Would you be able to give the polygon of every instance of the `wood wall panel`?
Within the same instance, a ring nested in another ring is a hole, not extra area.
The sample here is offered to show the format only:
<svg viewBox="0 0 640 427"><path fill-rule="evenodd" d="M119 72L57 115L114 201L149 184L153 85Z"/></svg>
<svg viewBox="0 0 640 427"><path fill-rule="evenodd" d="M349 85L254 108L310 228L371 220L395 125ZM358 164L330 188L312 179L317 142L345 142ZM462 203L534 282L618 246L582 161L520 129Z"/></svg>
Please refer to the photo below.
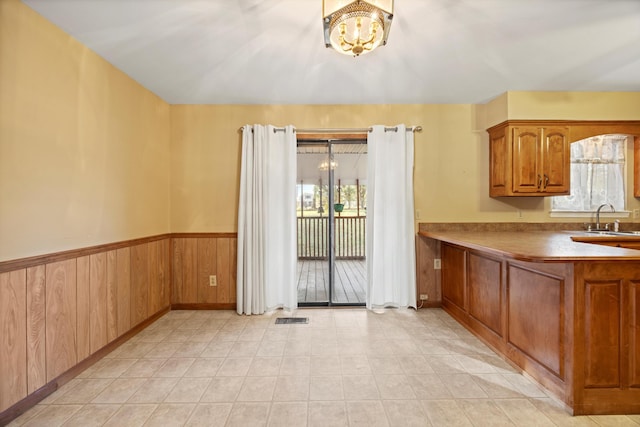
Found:
<svg viewBox="0 0 640 427"><path fill-rule="evenodd" d="M131 271L130 267L131 261L131 252L129 247L116 249L117 277L117 328L118 336L122 335L130 329L131 325L131 292L130 288L131 278Z"/></svg>
<svg viewBox="0 0 640 427"><path fill-rule="evenodd" d="M223 303L227 303L231 302L230 290L231 284L231 239L227 238L218 238L216 243L217 247L216 249L217 255L217 267L218 291L217 302Z"/></svg>
<svg viewBox="0 0 640 427"><path fill-rule="evenodd" d="M111 342L118 337L117 312L117 306L118 302L117 293L118 284L117 263L117 254L115 250L106 252L106 325L107 342Z"/></svg>
<svg viewBox="0 0 640 427"><path fill-rule="evenodd" d="M46 306L45 265L27 268L27 302L26 336L27 354L27 379L28 393L32 393L41 387L46 384L46 354L45 350L46 340L46 317L45 319Z"/></svg>
<svg viewBox="0 0 640 427"><path fill-rule="evenodd" d="M159 264L159 259L161 256L161 250L158 244L159 242L152 242L147 245L147 283L148 289L147 293L148 299L148 314L152 314L160 310L162 302L161 300L162 288L163 285L160 279Z"/></svg>
<svg viewBox="0 0 640 427"><path fill-rule="evenodd" d="M46 331L47 381L51 380L77 364L76 348L76 259L71 259L63 261L52 263L46 265Z"/></svg>
<svg viewBox="0 0 640 427"><path fill-rule="evenodd" d="M14 402L27 396L27 356L26 335L27 331L26 320L26 269L21 269L16 271L0 274L0 412L11 406Z"/></svg>
<svg viewBox="0 0 640 427"><path fill-rule="evenodd" d="M179 303L197 303L197 239L195 238L173 238L172 271L172 304Z"/></svg>
<svg viewBox="0 0 640 427"><path fill-rule="evenodd" d="M107 344L107 257L105 252L98 254L90 255L90 346L92 354Z"/></svg>
<svg viewBox="0 0 640 427"><path fill-rule="evenodd" d="M81 361L91 355L91 311L90 288L90 256L78 257L76 262L77 274L76 292L77 342L76 352L78 361Z"/></svg>
<svg viewBox="0 0 640 427"><path fill-rule="evenodd" d="M217 302L218 289L220 286L220 280L217 276L218 284L216 287L211 287L209 283L209 275L217 275L217 239L213 238L202 238L197 240L197 265L198 269L197 284L197 303L212 303Z"/></svg>
<svg viewBox="0 0 640 427"><path fill-rule="evenodd" d="M620 381L620 298L622 285L620 281L605 281L601 282L585 281L585 387L620 387Z"/></svg>
<svg viewBox="0 0 640 427"><path fill-rule="evenodd" d="M630 315L629 324L629 356L630 354L629 367L630 375L629 384L631 387L640 388L640 281L631 281L629 292L630 297L629 302L629 311Z"/></svg>
<svg viewBox="0 0 640 427"><path fill-rule="evenodd" d="M564 347L563 343L564 335L564 282L563 278L545 274L545 273L510 264L507 269L508 279L507 299L508 309L508 342L553 373L560 378L564 378Z"/></svg>
<svg viewBox="0 0 640 427"><path fill-rule="evenodd" d="M473 252L469 254L468 265L468 308L469 314L498 335L503 336L502 319L502 284L503 280L502 275L502 264L500 260L496 260Z"/></svg>
<svg viewBox="0 0 640 427"><path fill-rule="evenodd" d="M149 275L148 268L148 244L142 244L131 247L131 326L135 326L147 318L148 310L148 279Z"/></svg>

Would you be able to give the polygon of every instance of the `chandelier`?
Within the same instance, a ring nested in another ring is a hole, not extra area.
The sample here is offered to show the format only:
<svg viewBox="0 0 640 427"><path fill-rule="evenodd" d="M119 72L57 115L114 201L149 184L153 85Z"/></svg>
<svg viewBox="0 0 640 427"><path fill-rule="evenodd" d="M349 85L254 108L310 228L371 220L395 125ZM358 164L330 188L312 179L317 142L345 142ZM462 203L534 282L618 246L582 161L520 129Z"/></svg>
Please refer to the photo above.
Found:
<svg viewBox="0 0 640 427"><path fill-rule="evenodd" d="M325 47L333 47L336 51L348 55L357 56L370 52L380 45L386 44L393 15L393 0L323 0L323 22L325 43Z"/></svg>
<svg viewBox="0 0 640 427"><path fill-rule="evenodd" d="M330 169L333 170L337 169L338 164L337 162L333 160L329 161L328 159L324 159L318 166L318 169L322 171L326 171Z"/></svg>

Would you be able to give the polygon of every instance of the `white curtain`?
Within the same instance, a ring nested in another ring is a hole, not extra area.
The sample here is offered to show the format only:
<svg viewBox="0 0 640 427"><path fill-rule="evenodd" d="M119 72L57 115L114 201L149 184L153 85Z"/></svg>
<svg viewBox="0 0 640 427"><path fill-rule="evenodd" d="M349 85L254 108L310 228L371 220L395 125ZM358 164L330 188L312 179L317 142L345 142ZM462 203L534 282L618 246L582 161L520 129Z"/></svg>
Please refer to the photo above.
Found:
<svg viewBox="0 0 640 427"><path fill-rule="evenodd" d="M367 243L367 263L368 277L367 308L374 309L389 307L416 307L415 246L413 187L414 139L412 131L407 131L405 125L398 125L395 130L376 124L368 134Z"/></svg>
<svg viewBox="0 0 640 427"><path fill-rule="evenodd" d="M279 308L292 311L297 307L296 274L296 138L293 126L277 129L273 126L245 125L243 130L241 176L238 221L237 285L237 313L242 314L259 314Z"/></svg>

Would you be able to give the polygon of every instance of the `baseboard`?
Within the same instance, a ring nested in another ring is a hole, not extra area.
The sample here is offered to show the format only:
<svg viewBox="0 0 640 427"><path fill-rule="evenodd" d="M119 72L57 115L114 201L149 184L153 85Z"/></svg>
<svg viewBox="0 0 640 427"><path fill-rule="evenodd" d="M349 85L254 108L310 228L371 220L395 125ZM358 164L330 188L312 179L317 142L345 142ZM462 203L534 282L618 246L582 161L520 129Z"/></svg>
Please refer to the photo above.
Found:
<svg viewBox="0 0 640 427"><path fill-rule="evenodd" d="M171 305L171 310L236 310L237 304L235 303L180 303Z"/></svg>

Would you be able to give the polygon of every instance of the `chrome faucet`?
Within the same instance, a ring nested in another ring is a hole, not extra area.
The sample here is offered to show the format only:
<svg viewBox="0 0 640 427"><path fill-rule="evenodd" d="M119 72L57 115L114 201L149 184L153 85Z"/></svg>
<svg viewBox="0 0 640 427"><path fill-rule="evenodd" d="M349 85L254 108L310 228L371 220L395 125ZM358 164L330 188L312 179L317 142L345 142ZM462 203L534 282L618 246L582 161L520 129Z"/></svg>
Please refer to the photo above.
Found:
<svg viewBox="0 0 640 427"><path fill-rule="evenodd" d="M603 207L609 206L611 210L611 212L615 212L615 208L610 204L602 204L597 208L596 215L596 230L601 230L600 225L600 212Z"/></svg>

